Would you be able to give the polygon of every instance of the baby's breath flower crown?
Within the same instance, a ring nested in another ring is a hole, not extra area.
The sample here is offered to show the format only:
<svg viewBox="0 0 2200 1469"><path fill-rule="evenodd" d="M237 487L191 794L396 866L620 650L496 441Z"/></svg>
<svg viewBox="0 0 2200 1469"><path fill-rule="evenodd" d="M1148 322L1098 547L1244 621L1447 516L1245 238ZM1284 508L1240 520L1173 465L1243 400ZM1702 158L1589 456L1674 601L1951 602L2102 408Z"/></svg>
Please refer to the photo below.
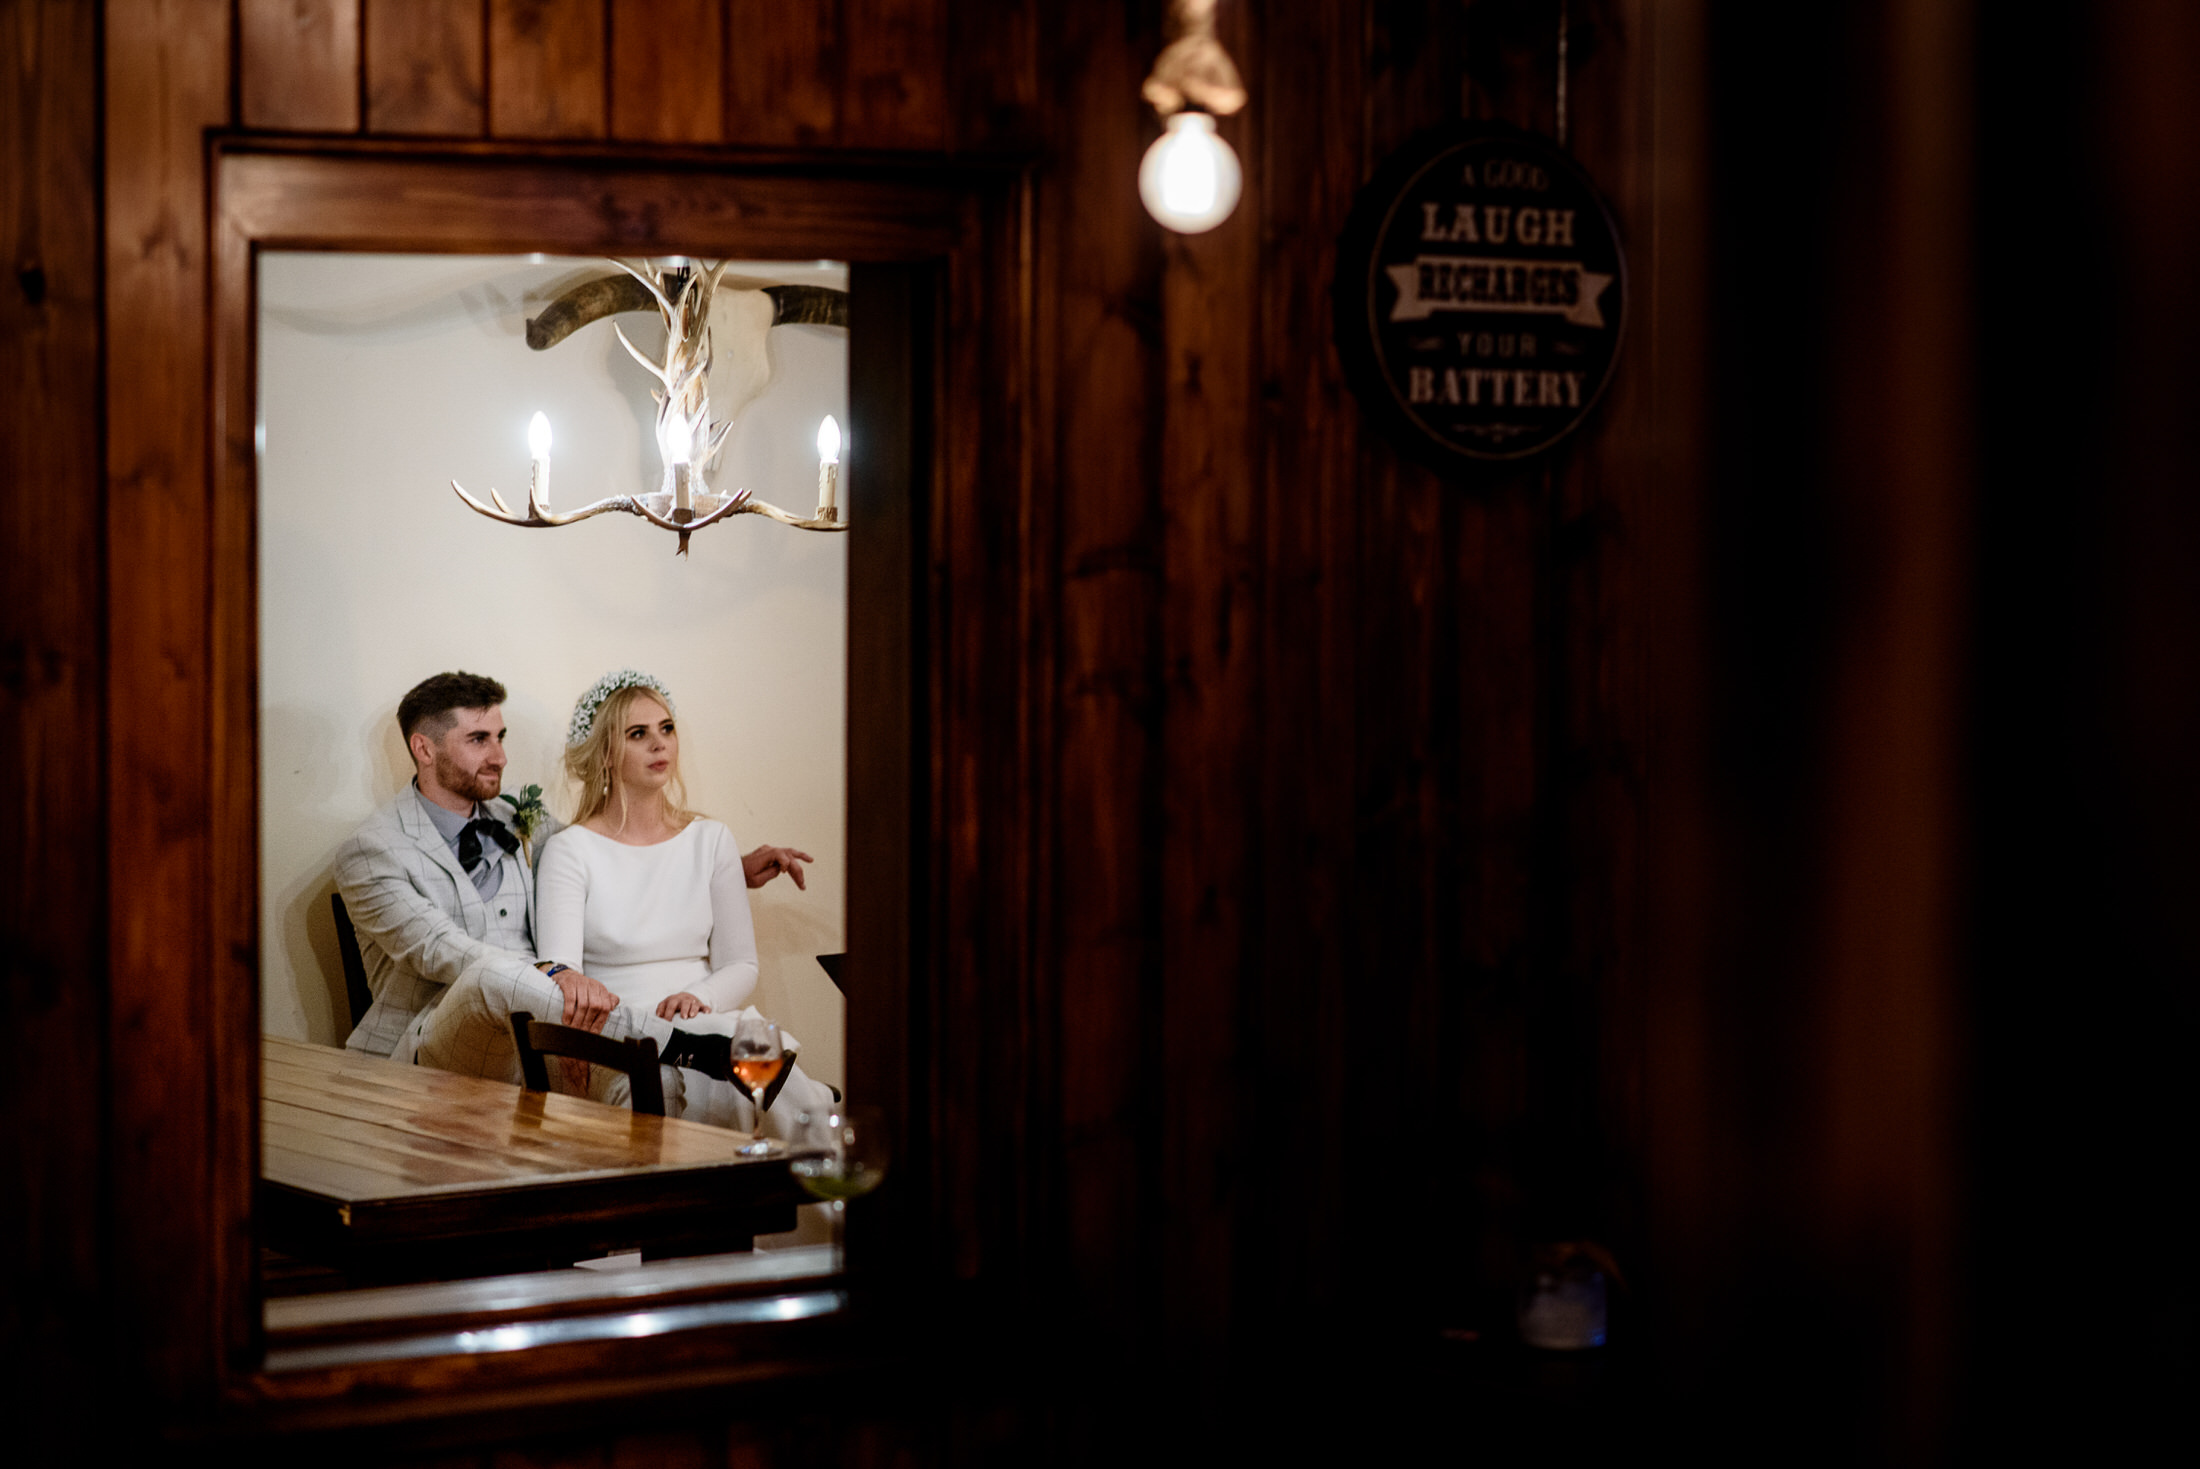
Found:
<svg viewBox="0 0 2200 1469"><path fill-rule="evenodd" d="M597 715L603 704L613 693L626 688L647 688L662 700L668 713L676 716L677 710L669 691L652 675L630 668L607 673L579 698L575 705L568 731L567 749L579 748L589 738Z"/></svg>

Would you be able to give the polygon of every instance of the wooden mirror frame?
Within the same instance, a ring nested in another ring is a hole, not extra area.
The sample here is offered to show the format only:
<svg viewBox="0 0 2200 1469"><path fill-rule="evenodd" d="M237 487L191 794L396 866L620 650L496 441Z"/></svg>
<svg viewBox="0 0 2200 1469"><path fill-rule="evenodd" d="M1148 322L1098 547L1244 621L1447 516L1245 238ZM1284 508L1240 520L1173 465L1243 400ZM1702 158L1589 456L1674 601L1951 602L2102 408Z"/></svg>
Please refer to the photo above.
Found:
<svg viewBox="0 0 2200 1469"><path fill-rule="evenodd" d="M161 1041L148 1065L119 1053L115 1093L118 1289L133 1291L145 1385L177 1420L239 1415L269 1427L465 1414L532 1388L553 1397L585 1375L598 1398L660 1386L670 1356L689 1383L757 1377L775 1351L725 1332L529 1348L473 1364L429 1357L270 1374L264 1366L252 1206L258 1151L259 900L256 713L255 260L260 249L841 259L851 262L851 403L866 416L850 543L848 1072L896 1121L894 1182L854 1218L857 1258L891 1295L956 1267L955 1221L971 1217L975 1172L940 1126L985 1085L981 1070L942 1054L940 1030L971 1014L974 979L948 932L973 905L1030 911L1032 721L1014 717L1032 683L1035 538L1030 471L1028 178L1010 164L736 161L722 153L294 141L216 136L209 141L208 283L201 321L183 298L152 329L205 332L207 381L169 386L173 411L137 437L209 448L200 535L165 536L117 524L108 562L115 732L107 756L115 809L204 814L115 831L110 841L116 1045ZM1023 989L1025 942L987 970ZM1007 755L998 785L979 786L977 771ZM187 409L203 391L203 442ZM146 324L113 323L118 345Z"/></svg>

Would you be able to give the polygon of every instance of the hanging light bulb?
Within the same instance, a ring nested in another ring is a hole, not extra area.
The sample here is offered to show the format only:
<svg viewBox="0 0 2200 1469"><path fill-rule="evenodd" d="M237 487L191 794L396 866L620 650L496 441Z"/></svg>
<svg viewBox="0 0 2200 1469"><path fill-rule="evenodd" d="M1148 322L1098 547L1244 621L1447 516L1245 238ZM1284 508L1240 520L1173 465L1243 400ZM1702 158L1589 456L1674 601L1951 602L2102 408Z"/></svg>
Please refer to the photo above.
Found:
<svg viewBox="0 0 2200 1469"><path fill-rule="evenodd" d="M1246 105L1246 91L1235 65L1215 34L1216 0L1170 0L1170 27L1174 35L1142 86L1142 94L1164 119L1164 133L1145 153L1139 175L1140 195L1157 222L1180 233L1198 233L1214 228L1230 215L1240 196L1242 173L1236 154L1217 132L1215 117L1235 114Z"/></svg>
<svg viewBox="0 0 2200 1469"><path fill-rule="evenodd" d="M1163 135L1146 152L1140 171L1140 194L1151 215L1164 226L1182 233L1199 233L1214 228L1230 215L1241 193L1242 173L1237 156L1216 130L1214 118L1209 113L1187 109L1168 117Z"/></svg>

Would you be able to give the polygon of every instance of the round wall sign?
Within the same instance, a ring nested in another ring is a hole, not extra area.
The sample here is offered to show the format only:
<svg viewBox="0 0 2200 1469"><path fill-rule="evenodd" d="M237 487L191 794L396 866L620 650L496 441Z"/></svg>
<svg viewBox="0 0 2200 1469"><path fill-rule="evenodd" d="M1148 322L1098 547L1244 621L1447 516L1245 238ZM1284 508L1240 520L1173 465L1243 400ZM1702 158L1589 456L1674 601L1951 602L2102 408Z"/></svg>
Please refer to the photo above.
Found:
<svg viewBox="0 0 2200 1469"><path fill-rule="evenodd" d="M1423 134L1383 163L1359 195L1340 241L1334 291L1336 338L1349 380L1368 413L1407 451L1440 466L1521 459L1551 447L1582 423L1609 381L1623 327L1627 285L1620 240L1603 202L1577 163L1547 139L1501 125L1473 122Z"/></svg>

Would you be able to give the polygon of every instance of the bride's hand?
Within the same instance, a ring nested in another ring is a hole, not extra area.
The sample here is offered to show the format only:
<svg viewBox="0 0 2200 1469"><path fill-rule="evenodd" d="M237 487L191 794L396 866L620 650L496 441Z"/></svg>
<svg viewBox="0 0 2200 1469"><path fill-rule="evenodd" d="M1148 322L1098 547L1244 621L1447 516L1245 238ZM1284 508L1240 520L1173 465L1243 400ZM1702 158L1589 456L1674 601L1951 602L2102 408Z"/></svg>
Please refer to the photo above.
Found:
<svg viewBox="0 0 2200 1469"><path fill-rule="evenodd" d="M690 992L678 992L661 1001L656 1011L657 1017L668 1020L688 1019L698 1014L709 1012L710 1007Z"/></svg>

